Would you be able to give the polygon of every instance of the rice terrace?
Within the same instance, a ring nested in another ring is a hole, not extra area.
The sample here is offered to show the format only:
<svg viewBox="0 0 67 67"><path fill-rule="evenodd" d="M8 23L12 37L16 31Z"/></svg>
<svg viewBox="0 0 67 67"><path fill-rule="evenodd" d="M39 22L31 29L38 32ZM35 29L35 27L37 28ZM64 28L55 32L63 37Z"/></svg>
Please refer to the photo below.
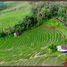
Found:
<svg viewBox="0 0 67 67"><path fill-rule="evenodd" d="M52 66L57 65L55 66L59 65L63 66L65 62L65 59L67 59L67 52L62 51L64 52L61 52L60 48L58 52L57 46L67 46L67 2L59 1L58 2L40 1L36 2L32 1L26 2L28 1L22 1L24 2L18 1L19 2L15 1L16 2L12 1L7 1L1 2L0 0L0 66L20 66L18 65L23 66L40 66L38 65L46 66L50 66L50 65ZM66 49L64 50L66 51Z"/></svg>

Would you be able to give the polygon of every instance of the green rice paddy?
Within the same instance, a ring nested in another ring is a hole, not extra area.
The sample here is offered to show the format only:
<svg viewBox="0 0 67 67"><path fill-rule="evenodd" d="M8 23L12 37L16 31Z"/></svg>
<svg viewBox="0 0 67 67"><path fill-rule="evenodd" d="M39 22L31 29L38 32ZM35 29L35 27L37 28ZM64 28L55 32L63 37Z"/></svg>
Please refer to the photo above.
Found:
<svg viewBox="0 0 67 67"><path fill-rule="evenodd" d="M67 35L67 28L64 27L64 25L59 23L60 26L58 26L58 22L55 18L51 19L48 19L50 20L44 21L44 22L41 26L34 28L33 28L30 30L28 30L22 33L23 34L17 37L12 36L14 35L8 35L7 37L1 38L0 39L0 65L4 66L7 65L13 66L14 65L21 65L26 66L30 65L28 66L35 65L33 66L38 65L63 65L64 60L66 57L67 56L59 52L54 52L56 53L51 52L51 50L47 47L52 44L59 45L63 45L67 43L63 41L66 39ZM4 30L10 27L12 27L16 24L18 24L18 21L22 20L25 16L30 15L31 15L30 7L23 10L22 8L22 10L18 10L10 12L8 12L1 14L0 19L0 32L3 29Z"/></svg>

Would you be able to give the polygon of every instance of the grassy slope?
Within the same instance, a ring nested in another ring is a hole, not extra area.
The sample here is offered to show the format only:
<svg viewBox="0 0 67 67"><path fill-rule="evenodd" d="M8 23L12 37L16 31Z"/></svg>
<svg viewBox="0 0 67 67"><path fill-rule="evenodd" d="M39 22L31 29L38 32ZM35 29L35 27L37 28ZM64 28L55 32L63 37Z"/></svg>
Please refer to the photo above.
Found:
<svg viewBox="0 0 67 67"><path fill-rule="evenodd" d="M32 7L28 4L26 5L21 5L28 8L22 8L24 9L14 11L8 12L4 11L7 13L2 13L0 16L0 31L3 30L4 30L15 25L16 24L26 16L29 15L31 15L30 7Z"/></svg>
<svg viewBox="0 0 67 67"><path fill-rule="evenodd" d="M47 24L54 27L57 27L62 34L64 34L66 39L67 39L67 27L66 27L55 18L50 20L49 20ZM52 22L53 21L55 22Z"/></svg>
<svg viewBox="0 0 67 67"><path fill-rule="evenodd" d="M2 64L7 65L45 65L50 64L54 65L52 64L56 65L54 64L58 65L62 64L64 62L64 58L65 56L61 53L58 52L54 53L51 52L49 48L48 50L48 45L50 45L52 43L57 44L55 45L64 44L64 42L63 42L65 38L64 39L64 34L61 34L63 33L59 30L58 29L60 28L54 28L56 29L52 28L52 27L50 23L50 22L54 23L56 21L52 20L48 20L47 22L40 26L32 30L29 30L25 32L20 36L16 38L12 36L12 35L5 38L0 39L0 65L4 65Z"/></svg>
<svg viewBox="0 0 67 67"><path fill-rule="evenodd" d="M53 43L57 45L58 45L62 44L61 45L65 44L64 39L66 38L67 34L67 30L61 23L58 27L58 23L56 22L59 22L55 20L57 19L51 19L46 22L44 22L44 24L34 29L25 31L23 34L16 38L12 36L12 35L5 38L0 38L0 65L45 65L50 64L54 65L52 64L56 65L55 64L59 65L63 63L64 62L64 58L67 56L64 56L64 54L58 52L54 53L52 53L48 47L48 44L49 46L52 42ZM5 29L13 26L19 22L17 21L19 21L25 17L27 15L31 15L30 13L30 7L28 6L31 6L27 4L26 6L29 7L29 8L27 8L20 10L9 12L7 12L7 9L2 12L3 13L5 14L0 15L0 30L4 29L5 31Z"/></svg>

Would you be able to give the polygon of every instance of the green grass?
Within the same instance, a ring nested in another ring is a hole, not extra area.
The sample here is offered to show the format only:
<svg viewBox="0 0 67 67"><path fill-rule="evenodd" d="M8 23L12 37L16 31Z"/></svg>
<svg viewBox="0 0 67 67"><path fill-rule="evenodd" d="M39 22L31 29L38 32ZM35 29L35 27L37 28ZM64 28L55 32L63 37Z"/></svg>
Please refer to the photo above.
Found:
<svg viewBox="0 0 67 67"><path fill-rule="evenodd" d="M19 10L8 12L4 11L7 13L2 13L0 16L0 32L2 30L9 29L7 28L12 27L16 24L17 24L22 20L23 20L24 17L30 15L31 15L30 7L31 7L28 3L27 6L23 6L28 8L23 8L20 10Z"/></svg>
<svg viewBox="0 0 67 67"><path fill-rule="evenodd" d="M60 32L65 35L66 39L67 37L67 27L66 27L60 22L55 18L53 18L47 21L49 22L45 23L49 25L49 26L56 27L58 29L59 29Z"/></svg>
<svg viewBox="0 0 67 67"><path fill-rule="evenodd" d="M60 29L52 29L52 26L49 26L49 21L47 21L45 25L45 21L44 24L34 29L25 31L23 34L16 38L17 37L13 37L13 35L8 36L4 38L0 38L0 65L25 65L23 66L28 65L40 65L51 64L55 63L53 64L59 65L63 63L64 62L64 58L62 57L66 57L61 53L57 52L56 53L52 53L50 49L49 50L48 46L53 43L57 45L62 45L65 43L63 42L65 38L64 39L64 34L63 34L58 30ZM53 19L52 22L54 22ZM60 54L60 58L59 56Z"/></svg>
<svg viewBox="0 0 67 67"><path fill-rule="evenodd" d="M52 19L45 21L44 22L41 26L34 28L33 28L30 30L28 30L22 33L23 34L17 37L12 36L14 35L8 35L7 37L1 38L0 39L0 65L21 65L25 66L30 65L63 65L64 59L67 58L63 53L58 52L52 53L54 52L50 52L52 51L47 47L52 44L59 45L63 45L67 43L63 41L66 39L67 35L67 28L65 28L63 24L59 23L55 18L52 18ZM28 4L24 6L29 8L24 8L21 10L11 11L11 12L7 9L1 12L0 19L0 31L3 30L4 30L10 27L13 27L14 25L19 23L19 21L23 20L24 17L28 15L28 16L32 14L30 8L32 7Z"/></svg>

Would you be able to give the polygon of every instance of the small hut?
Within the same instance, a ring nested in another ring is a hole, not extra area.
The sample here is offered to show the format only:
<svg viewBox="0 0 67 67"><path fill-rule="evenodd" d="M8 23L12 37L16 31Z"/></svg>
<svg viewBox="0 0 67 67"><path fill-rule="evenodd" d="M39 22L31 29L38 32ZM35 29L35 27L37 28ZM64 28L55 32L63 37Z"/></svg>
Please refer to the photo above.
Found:
<svg viewBox="0 0 67 67"><path fill-rule="evenodd" d="M67 53L67 46L57 46L57 51L65 53Z"/></svg>
<svg viewBox="0 0 67 67"><path fill-rule="evenodd" d="M14 37L15 37L19 36L19 32L14 32Z"/></svg>

